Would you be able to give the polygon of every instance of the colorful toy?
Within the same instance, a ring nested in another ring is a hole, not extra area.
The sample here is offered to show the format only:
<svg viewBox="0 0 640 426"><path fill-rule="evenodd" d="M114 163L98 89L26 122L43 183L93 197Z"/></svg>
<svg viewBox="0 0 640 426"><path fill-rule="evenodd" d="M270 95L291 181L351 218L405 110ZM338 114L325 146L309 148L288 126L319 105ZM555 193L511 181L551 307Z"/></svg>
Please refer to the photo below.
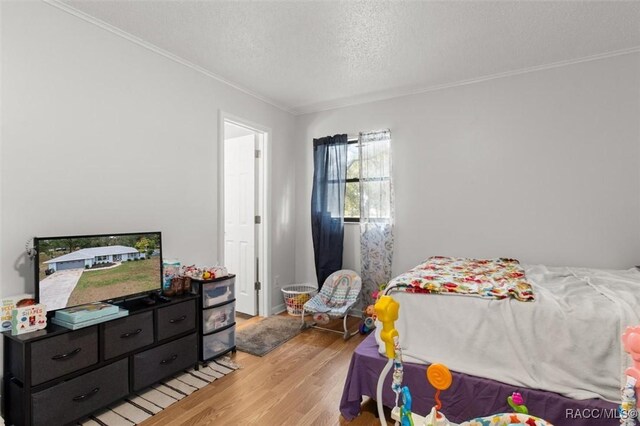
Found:
<svg viewBox="0 0 640 426"><path fill-rule="evenodd" d="M386 354L389 359L395 359L395 354L394 348L395 346L395 341L398 337L398 331L394 328L395 322L398 318L399 308L399 304L391 296L383 295L375 305L375 309L378 319L383 325L380 333L381 339L385 344L385 348Z"/></svg>
<svg viewBox="0 0 640 426"><path fill-rule="evenodd" d="M425 418L412 412L412 402L410 390L407 386L402 386L403 374L402 355L398 332L395 328L395 322L398 318L399 309L400 305L390 296L384 295L375 303L375 309L378 319L383 325L379 335L385 346L385 353L388 359L379 377L376 390L376 396L379 418L382 426L387 426L382 403L382 393L384 380L393 366L392 389L396 395L394 407L391 414L393 419L401 422L401 426L455 426L439 411L442 407L440 393L451 386L453 378L449 369L444 364L431 364L426 373L427 380L436 389L435 398L436 404ZM507 426L520 424L530 426L552 426L542 419L529 415L521 394L515 392L507 398L509 404L517 413L501 413L486 417L478 418L460 424L459 426L478 426L482 425L501 426ZM400 393L402 396L403 406L398 406Z"/></svg>
<svg viewBox="0 0 640 426"><path fill-rule="evenodd" d="M512 395L507 398L508 405L517 413L528 414L528 409L524 404L524 400L522 396L519 392L513 392Z"/></svg>
<svg viewBox="0 0 640 426"><path fill-rule="evenodd" d="M321 325L325 325L329 323L330 321L330 317L326 313L320 312L316 312L318 313L314 313L312 317L314 322Z"/></svg>
<svg viewBox="0 0 640 426"><path fill-rule="evenodd" d="M627 327L622 336L622 341L625 351L630 354L632 361L632 366L626 369L625 374L635 379L635 389L637 393L640 389L640 326L636 326L634 327Z"/></svg>
<svg viewBox="0 0 640 426"><path fill-rule="evenodd" d="M411 410L412 406L412 400L410 391L408 387L404 386L401 391L402 395L403 405L401 408L401 426L414 426Z"/></svg>
<svg viewBox="0 0 640 426"><path fill-rule="evenodd" d="M202 267L198 267L195 265L185 265L180 268L179 276L189 277L193 279L210 280L224 276L228 275L226 268L221 266Z"/></svg>
<svg viewBox="0 0 640 426"><path fill-rule="evenodd" d="M374 305L368 305L364 312L366 316L363 322L359 328L360 334L366 334L375 329L375 321L377 318Z"/></svg>
<svg viewBox="0 0 640 426"><path fill-rule="evenodd" d="M444 364L432 364L427 369L426 376L428 381L436 390L434 397L436 405L425 419L424 426L448 426L450 423L443 414L439 412L442 406L440 395L441 391L446 390L452 385L452 376L450 371Z"/></svg>
<svg viewBox="0 0 640 426"><path fill-rule="evenodd" d="M634 415L632 415L633 411L636 407L637 402L635 389L637 382L634 377L628 376L625 385L622 390L621 403L619 408L620 420L620 424L623 426L632 426L636 425L636 420Z"/></svg>
<svg viewBox="0 0 640 426"><path fill-rule="evenodd" d="M632 366L624 370L627 376L626 381L621 393L620 418L620 424L624 426L633 426L637 424L633 410L637 410L640 406L637 396L640 391L640 325L633 327L627 327L622 336L623 349L630 354L632 361Z"/></svg>

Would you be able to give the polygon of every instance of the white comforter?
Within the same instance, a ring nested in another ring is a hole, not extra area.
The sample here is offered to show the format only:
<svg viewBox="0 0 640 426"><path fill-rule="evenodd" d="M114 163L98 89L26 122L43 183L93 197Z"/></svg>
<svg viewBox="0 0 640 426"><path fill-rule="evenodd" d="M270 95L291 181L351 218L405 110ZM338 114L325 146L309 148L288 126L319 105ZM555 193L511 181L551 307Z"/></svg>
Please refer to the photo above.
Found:
<svg viewBox="0 0 640 426"><path fill-rule="evenodd" d="M399 332L405 362L442 362L453 370L518 386L556 392L574 399L601 398L611 401L619 401L621 380L630 360L621 347L620 335L626 326L640 324L640 272L634 269L620 271L537 266L525 267L527 278L533 285L536 301L526 303L511 299L492 300L451 295L419 294L390 292L400 304L400 312L396 327ZM379 340L379 326L376 331L381 354L385 345Z"/></svg>

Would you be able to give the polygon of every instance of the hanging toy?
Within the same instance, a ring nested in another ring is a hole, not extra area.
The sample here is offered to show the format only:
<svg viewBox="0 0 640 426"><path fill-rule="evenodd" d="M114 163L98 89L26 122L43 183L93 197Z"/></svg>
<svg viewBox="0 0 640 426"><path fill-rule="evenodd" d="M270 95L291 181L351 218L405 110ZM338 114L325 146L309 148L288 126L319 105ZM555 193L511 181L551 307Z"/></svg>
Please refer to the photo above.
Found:
<svg viewBox="0 0 640 426"><path fill-rule="evenodd" d="M622 390L621 403L619 407L620 423L623 426L635 426L636 422L635 415L632 414L636 407L637 404L635 388L636 384L636 378L627 375L626 383Z"/></svg>
<svg viewBox="0 0 640 426"><path fill-rule="evenodd" d="M329 323L330 322L330 318L328 314L322 312L318 312L313 314L313 321L317 324L321 325L325 325Z"/></svg>
<svg viewBox="0 0 640 426"><path fill-rule="evenodd" d="M524 400L522 396L519 392L513 392L512 395L507 398L508 405L517 413L528 414L528 409L524 404Z"/></svg>
<svg viewBox="0 0 640 426"><path fill-rule="evenodd" d="M412 400L410 391L408 387L404 386L402 389L402 396L403 404L400 408L401 426L414 426L413 418L411 413L412 405Z"/></svg>
<svg viewBox="0 0 640 426"><path fill-rule="evenodd" d="M427 379L432 386L437 390L434 397L436 404L432 409L429 415L425 419L424 426L447 426L451 424L439 410L442 408L442 403L440 399L440 392L447 389L452 385L452 375L449 369L444 364L433 364L428 367L426 374Z"/></svg>

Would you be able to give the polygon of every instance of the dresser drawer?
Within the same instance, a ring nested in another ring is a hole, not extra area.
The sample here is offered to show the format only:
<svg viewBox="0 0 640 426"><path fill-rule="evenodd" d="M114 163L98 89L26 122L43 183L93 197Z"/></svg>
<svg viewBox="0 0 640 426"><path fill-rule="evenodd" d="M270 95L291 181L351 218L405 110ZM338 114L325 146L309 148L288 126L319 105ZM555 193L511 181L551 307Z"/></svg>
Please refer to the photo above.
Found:
<svg viewBox="0 0 640 426"><path fill-rule="evenodd" d="M133 371L133 390L140 390L178 372L193 366L197 361L197 335L195 333L188 336L165 344L141 353L134 355L132 367Z"/></svg>
<svg viewBox="0 0 640 426"><path fill-rule="evenodd" d="M36 385L97 363L98 359L98 338L97 325L88 328L66 333L58 336L36 342L31 345L31 364L29 368L31 372L31 384Z"/></svg>
<svg viewBox="0 0 640 426"><path fill-rule="evenodd" d="M103 324L102 342L104 350L104 358L109 359L135 350L154 343L153 326L153 311L143 313L129 316L108 322Z"/></svg>
<svg viewBox="0 0 640 426"><path fill-rule="evenodd" d="M128 394L128 360L124 359L115 363L33 394L32 399L32 411L33 425L62 425L87 415L102 407L114 402Z"/></svg>
<svg viewBox="0 0 640 426"><path fill-rule="evenodd" d="M228 304L213 308L204 309L202 313L202 325L203 335L225 327L234 323L235 321L235 302L226 303Z"/></svg>
<svg viewBox="0 0 640 426"><path fill-rule="evenodd" d="M195 330L196 324L196 309L195 300L191 300L174 305L158 309L157 314L158 340L162 340L191 330Z"/></svg>
<svg viewBox="0 0 640 426"><path fill-rule="evenodd" d="M207 335L202 336L202 360L208 360L214 358L223 353L231 349L235 346L235 325Z"/></svg>
<svg viewBox="0 0 640 426"><path fill-rule="evenodd" d="M228 302L235 298L235 277L231 277L231 278L219 281L207 283L202 283L202 302L204 307L209 307L214 306Z"/></svg>

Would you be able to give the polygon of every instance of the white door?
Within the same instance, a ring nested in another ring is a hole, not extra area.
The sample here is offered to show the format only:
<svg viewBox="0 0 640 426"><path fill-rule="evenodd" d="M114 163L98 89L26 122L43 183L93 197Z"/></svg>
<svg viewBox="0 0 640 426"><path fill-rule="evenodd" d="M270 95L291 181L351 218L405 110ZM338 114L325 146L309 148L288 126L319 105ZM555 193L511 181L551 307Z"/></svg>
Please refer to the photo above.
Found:
<svg viewBox="0 0 640 426"><path fill-rule="evenodd" d="M256 135L252 133L247 135L225 139L224 152L224 196L225 244L224 251L225 265L230 273L236 273L236 311L251 315L256 315L256 240L255 234L256 196L256 158L255 153Z"/></svg>

